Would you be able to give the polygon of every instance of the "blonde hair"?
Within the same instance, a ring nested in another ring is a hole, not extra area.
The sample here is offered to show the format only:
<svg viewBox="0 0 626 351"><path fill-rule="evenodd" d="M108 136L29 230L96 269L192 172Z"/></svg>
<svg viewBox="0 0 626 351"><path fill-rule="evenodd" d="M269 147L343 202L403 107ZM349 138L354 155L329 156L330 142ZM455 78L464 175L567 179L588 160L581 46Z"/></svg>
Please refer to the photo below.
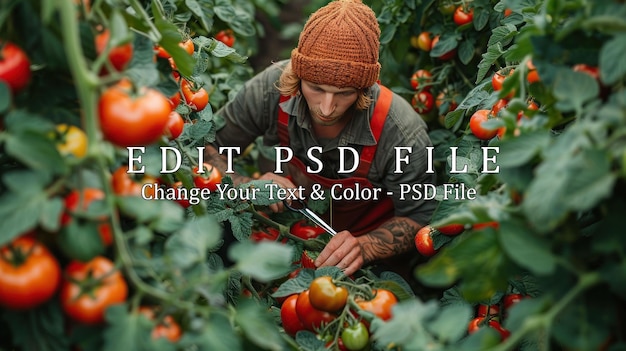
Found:
<svg viewBox="0 0 626 351"><path fill-rule="evenodd" d="M301 80L292 69L291 63L288 63L283 70L276 85L276 87L282 95L291 96L296 95L300 93L300 86ZM366 110L372 104L372 99L369 94L369 88L358 89L359 94L355 103L355 108L359 110Z"/></svg>

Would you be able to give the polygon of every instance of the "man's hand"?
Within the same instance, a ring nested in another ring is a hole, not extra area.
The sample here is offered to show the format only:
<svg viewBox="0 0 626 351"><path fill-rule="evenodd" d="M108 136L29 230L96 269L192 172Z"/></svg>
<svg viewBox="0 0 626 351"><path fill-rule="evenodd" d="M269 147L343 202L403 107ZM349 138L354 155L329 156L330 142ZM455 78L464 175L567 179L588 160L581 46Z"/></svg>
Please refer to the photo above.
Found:
<svg viewBox="0 0 626 351"><path fill-rule="evenodd" d="M282 188L289 189L295 189L296 187L294 183L288 178L271 173L268 172L262 175L258 180L269 180L276 184ZM269 209L273 212L280 212L284 211L284 205L282 201L269 205Z"/></svg>
<svg viewBox="0 0 626 351"><path fill-rule="evenodd" d="M353 236L349 231L345 230L336 234L326 245L315 261L315 267L332 266L336 266L344 271L347 276L351 275L361 268L365 261L362 248L358 238Z"/></svg>

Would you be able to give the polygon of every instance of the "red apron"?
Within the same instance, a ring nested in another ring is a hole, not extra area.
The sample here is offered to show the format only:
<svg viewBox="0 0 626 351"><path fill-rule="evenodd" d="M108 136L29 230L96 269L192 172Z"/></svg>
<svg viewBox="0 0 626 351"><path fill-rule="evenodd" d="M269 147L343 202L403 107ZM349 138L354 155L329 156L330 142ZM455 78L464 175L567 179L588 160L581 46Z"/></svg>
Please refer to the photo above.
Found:
<svg viewBox="0 0 626 351"><path fill-rule="evenodd" d="M328 189L335 184L341 184L343 189L355 189L358 183L360 188L373 188L367 177L388 112L392 98L392 93L388 88L380 86L381 90L370 123L376 144L363 146L360 156L359 165L352 177L341 179L331 179L315 174L307 173L304 163L296 157L292 158L287 167L289 174L296 185L303 186L309 191L314 184L320 184L324 189ZM380 191L377 200L360 201L356 200L331 200L329 211L321 216L337 231L348 230L355 236L362 235L375 229L394 215L394 207L391 199L384 191ZM278 119L278 133L281 146L290 146L288 127L289 115L279 108ZM281 96L280 102L288 100L290 96Z"/></svg>

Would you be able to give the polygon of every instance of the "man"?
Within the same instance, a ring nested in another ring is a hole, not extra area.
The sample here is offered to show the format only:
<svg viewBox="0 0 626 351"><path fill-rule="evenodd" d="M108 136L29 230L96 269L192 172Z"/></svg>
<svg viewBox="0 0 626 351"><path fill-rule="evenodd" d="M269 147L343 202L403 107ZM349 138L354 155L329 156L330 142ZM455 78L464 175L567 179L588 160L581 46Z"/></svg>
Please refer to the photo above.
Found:
<svg viewBox="0 0 626 351"><path fill-rule="evenodd" d="M415 232L430 220L435 204L427 201L400 201L400 186L435 182L435 175L427 172L427 146L431 145L424 122L404 99L377 83L380 67L378 60L380 30L374 12L359 0L336 0L312 14L306 23L289 60L276 63L246 83L234 99L216 113L225 119L225 126L218 131L214 145L207 146L205 159L223 172L227 169L224 157L217 152L219 146L239 146L243 150L260 135L265 146L283 145L294 152L286 174L264 173L260 179L270 180L284 188L303 186L309 190L317 183L328 189L334 184L340 184L342 189L364 187L382 189L378 200L361 201L351 200L332 200L329 212L323 215L338 232L330 241L315 261L316 266L337 266L350 275L366 264L394 257L413 249ZM396 172L396 153L394 147L412 147L411 152L404 152L401 157L408 157L409 163L402 163L402 172ZM340 147L351 147L359 152L359 159L340 160ZM323 165L321 173L312 173L321 167L306 153L313 147L320 147L322 152L312 153ZM229 173L236 185L246 183L252 179ZM282 202L270 207L275 211L282 211ZM341 173L345 170L357 169L348 174Z"/></svg>

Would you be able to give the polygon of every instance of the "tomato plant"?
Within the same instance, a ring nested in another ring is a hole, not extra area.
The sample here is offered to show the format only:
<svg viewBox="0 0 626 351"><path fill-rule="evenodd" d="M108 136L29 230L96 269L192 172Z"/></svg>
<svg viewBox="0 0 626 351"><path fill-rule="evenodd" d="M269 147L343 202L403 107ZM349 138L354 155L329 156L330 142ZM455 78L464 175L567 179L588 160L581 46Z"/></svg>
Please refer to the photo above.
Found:
<svg viewBox="0 0 626 351"><path fill-rule="evenodd" d="M310 290L307 289L299 294L296 303L296 313L304 328L311 331L321 327L324 324L329 323L336 318L335 314L317 309L311 304L310 295Z"/></svg>
<svg viewBox="0 0 626 351"><path fill-rule="evenodd" d="M61 225L66 226L70 224L74 217L82 218L87 217L86 213L91 205L96 202L104 200L105 194L101 189L93 188L86 188L72 191L64 198L65 210L61 218ZM105 216L101 216L96 219L98 232L104 246L109 246L113 241L113 236L111 226L108 220Z"/></svg>
<svg viewBox="0 0 626 351"><path fill-rule="evenodd" d="M130 81L122 80L104 91L100 97L98 105L101 130L105 138L115 145L122 147L144 145L156 142L163 134L169 119L169 115L172 110L169 100L161 93L151 88L144 87L140 88L134 87Z"/></svg>
<svg viewBox="0 0 626 351"><path fill-rule="evenodd" d="M434 255L437 251L434 247L432 236L432 232L433 228L428 225L419 229L415 236L414 242L418 252L424 256L429 257Z"/></svg>
<svg viewBox="0 0 626 351"><path fill-rule="evenodd" d="M437 58L443 61L447 61L453 59L455 56L457 52L456 48L454 48L439 55ZM435 35L432 40L431 47L431 51L436 47L439 42L440 38L440 35Z"/></svg>
<svg viewBox="0 0 626 351"><path fill-rule="evenodd" d="M410 79L411 85L413 89L422 91L430 89L430 85L432 82L432 75L430 71L423 69L419 69L414 72Z"/></svg>
<svg viewBox="0 0 626 351"><path fill-rule="evenodd" d="M466 9L464 5L461 5L456 8L453 15L453 20L457 26L462 26L471 23L473 20L474 9L472 8L467 8Z"/></svg>
<svg viewBox="0 0 626 351"><path fill-rule="evenodd" d="M294 235L303 239L312 239L317 237L322 234L326 233L325 229L319 226L312 223L306 219L301 219L292 224L290 228L290 232Z"/></svg>
<svg viewBox="0 0 626 351"><path fill-rule="evenodd" d="M490 129L483 126L483 123L490 119L491 115L490 110L483 109L485 110L478 110L474 113L470 119L469 126L472 133L479 139L483 140L487 140L491 139L497 135L498 129Z"/></svg>
<svg viewBox="0 0 626 351"><path fill-rule="evenodd" d="M219 170L215 167L207 163L202 164L202 169L200 169L200 166L195 166L192 171L194 175L194 183L197 187L202 188L206 188L212 191L217 190L217 185L222 181L222 176Z"/></svg>
<svg viewBox="0 0 626 351"><path fill-rule="evenodd" d="M415 93L411 101L411 103L416 112L423 114L428 114L433 109L434 105L434 97L430 91L420 91Z"/></svg>
<svg viewBox="0 0 626 351"><path fill-rule="evenodd" d="M118 71L123 71L132 58L133 54L133 47L131 43L127 43L116 46L109 49L108 60L114 68ZM109 44L110 34L109 30L105 30L95 36L95 44L96 50L98 54L103 54L107 48Z"/></svg>
<svg viewBox="0 0 626 351"><path fill-rule="evenodd" d="M169 140L174 140L179 137L182 133L184 128L185 122L181 115L177 111L172 111L168 117L168 121L165 127L165 134Z"/></svg>
<svg viewBox="0 0 626 351"><path fill-rule="evenodd" d="M357 305L363 310L371 313L383 320L389 320L392 316L392 307L396 305L398 301L397 297L390 290L384 289L375 289L371 292L373 293L373 298L369 300L361 299L356 300Z"/></svg>
<svg viewBox="0 0 626 351"><path fill-rule="evenodd" d="M312 306L319 310L329 312L337 312L345 306L348 298L348 291L345 287L337 286L332 280L331 276L322 276L314 279L309 286L309 299Z"/></svg>
<svg viewBox="0 0 626 351"><path fill-rule="evenodd" d="M0 248L0 306L11 309L25 310L33 308L49 300L56 292L61 280L61 269L59 263L52 253L41 243L31 237L21 236Z"/></svg>
<svg viewBox="0 0 626 351"><path fill-rule="evenodd" d="M225 44L226 46L231 47L234 45L235 41L235 37L233 31L230 29L220 30L215 36L215 39Z"/></svg>
<svg viewBox="0 0 626 351"><path fill-rule="evenodd" d="M128 292L128 286L123 276L115 267L112 261L105 257L99 256L88 262L71 261L64 269L65 280L61 283L60 294L60 300L63 311L70 317L79 322L87 324L99 324L104 322L104 314L107 308L126 300Z"/></svg>
<svg viewBox="0 0 626 351"><path fill-rule="evenodd" d="M485 317L476 317L469 322L468 327L468 332L471 334L476 332L482 327L488 327L493 329L499 333L501 340L506 340L510 336L510 332L504 328L502 326L498 321L492 319L488 319Z"/></svg>
<svg viewBox="0 0 626 351"><path fill-rule="evenodd" d="M172 342L177 342L181 338L182 334L182 330L180 326L174 319L171 315L166 315L160 318L156 326L152 329L151 336L154 339L164 338ZM155 307L141 306L138 312L147 317L148 319L153 320L156 318L155 313Z"/></svg>
<svg viewBox="0 0 626 351"><path fill-rule="evenodd" d="M181 87L186 104L190 106L194 111L202 111L207 105L209 101L209 95L207 91L202 87L196 88L187 80L183 79L181 83Z"/></svg>
<svg viewBox="0 0 626 351"><path fill-rule="evenodd" d="M18 46L11 42L0 40L0 80L6 83L14 94L22 90L29 83L31 76L30 60L26 53Z"/></svg>
<svg viewBox="0 0 626 351"><path fill-rule="evenodd" d="M354 351L362 350L368 345L369 341L369 334L368 329L363 322L358 322L343 329L341 335L341 339L347 350Z"/></svg>
<svg viewBox="0 0 626 351"><path fill-rule="evenodd" d="M304 326L300 320L296 311L296 305L299 294L293 294L286 298L281 307L280 312L281 323L286 333L293 336L300 330L304 330Z"/></svg>

